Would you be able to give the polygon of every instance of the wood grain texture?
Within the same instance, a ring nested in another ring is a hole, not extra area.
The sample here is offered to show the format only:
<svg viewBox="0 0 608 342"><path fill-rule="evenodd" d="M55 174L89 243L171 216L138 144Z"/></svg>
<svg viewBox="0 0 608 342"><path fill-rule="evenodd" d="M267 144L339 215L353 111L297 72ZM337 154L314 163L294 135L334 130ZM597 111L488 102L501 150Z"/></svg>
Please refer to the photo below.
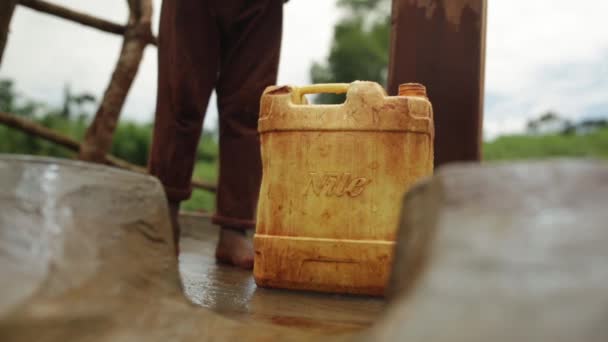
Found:
<svg viewBox="0 0 608 342"><path fill-rule="evenodd" d="M263 175L258 206L255 245L254 273L257 285L331 292L382 295L388 278L398 218L400 200L410 186L420 179L433 173L433 117L431 104L425 96L401 96L389 97L378 84L371 82L354 82L346 85L315 85L303 88L293 87L269 87L262 97L259 124L261 138ZM314 91L347 91L346 103L339 105L308 105L301 94Z"/></svg>
<svg viewBox="0 0 608 342"><path fill-rule="evenodd" d="M393 0L391 42L389 62L388 89L390 94L396 94L399 84L410 82L423 83L428 89L428 95L434 107L436 135L435 146L435 166L457 161L478 161L481 157L482 126L484 89L485 51L486 20L487 0Z"/></svg>

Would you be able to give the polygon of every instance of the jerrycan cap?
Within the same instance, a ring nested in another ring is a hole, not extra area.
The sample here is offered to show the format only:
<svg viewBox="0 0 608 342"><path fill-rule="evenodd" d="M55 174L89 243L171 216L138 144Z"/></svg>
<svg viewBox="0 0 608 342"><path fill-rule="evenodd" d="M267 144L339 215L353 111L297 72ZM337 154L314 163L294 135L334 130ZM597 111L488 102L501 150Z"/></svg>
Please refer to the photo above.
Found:
<svg viewBox="0 0 608 342"><path fill-rule="evenodd" d="M427 98L427 95L426 88L424 85L417 83L406 83L399 85L399 87L398 96L409 96L422 97Z"/></svg>

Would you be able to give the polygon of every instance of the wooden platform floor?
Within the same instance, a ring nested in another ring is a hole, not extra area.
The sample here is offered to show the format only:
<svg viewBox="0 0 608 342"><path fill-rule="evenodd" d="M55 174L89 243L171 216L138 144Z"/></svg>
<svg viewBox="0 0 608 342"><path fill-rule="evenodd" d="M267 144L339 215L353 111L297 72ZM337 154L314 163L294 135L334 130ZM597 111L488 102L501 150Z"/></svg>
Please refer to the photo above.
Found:
<svg viewBox="0 0 608 342"><path fill-rule="evenodd" d="M233 267L217 264L213 254L219 231L206 218L181 216L182 229L180 271L186 294L191 301L230 318L246 321L250 320L299 329L318 331L330 334L337 334L355 332L370 326L373 321L379 318L385 304L384 300L377 298L324 294L260 288L256 287L251 271L241 270Z"/></svg>

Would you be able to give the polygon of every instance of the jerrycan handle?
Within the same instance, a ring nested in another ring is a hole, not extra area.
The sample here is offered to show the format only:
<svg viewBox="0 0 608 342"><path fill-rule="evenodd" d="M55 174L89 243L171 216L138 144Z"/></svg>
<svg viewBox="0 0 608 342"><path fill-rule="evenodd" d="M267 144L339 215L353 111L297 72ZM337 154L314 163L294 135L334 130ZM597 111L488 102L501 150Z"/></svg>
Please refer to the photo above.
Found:
<svg viewBox="0 0 608 342"><path fill-rule="evenodd" d="M332 83L330 84L317 84L305 86L294 88L292 95L292 102L295 104L308 104L308 102L304 96L304 95L309 94L329 93L340 94L347 93L350 86L350 83Z"/></svg>

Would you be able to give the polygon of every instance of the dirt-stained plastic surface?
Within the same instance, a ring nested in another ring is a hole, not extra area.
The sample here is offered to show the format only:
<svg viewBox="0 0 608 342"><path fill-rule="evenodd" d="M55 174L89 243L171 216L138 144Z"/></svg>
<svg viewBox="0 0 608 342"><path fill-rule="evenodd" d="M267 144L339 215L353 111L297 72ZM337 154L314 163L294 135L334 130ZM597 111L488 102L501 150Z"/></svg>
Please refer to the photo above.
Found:
<svg viewBox="0 0 608 342"><path fill-rule="evenodd" d="M325 292L383 295L389 276L402 197L415 182L433 174L433 109L422 85L403 87L400 96L388 96L383 88L375 82L356 81L348 84L318 84L302 87L268 87L261 99L259 126L263 171L254 244L255 249L254 274L258 285L267 287L311 290ZM305 95L324 92L346 93L346 102L335 105L309 105Z"/></svg>

